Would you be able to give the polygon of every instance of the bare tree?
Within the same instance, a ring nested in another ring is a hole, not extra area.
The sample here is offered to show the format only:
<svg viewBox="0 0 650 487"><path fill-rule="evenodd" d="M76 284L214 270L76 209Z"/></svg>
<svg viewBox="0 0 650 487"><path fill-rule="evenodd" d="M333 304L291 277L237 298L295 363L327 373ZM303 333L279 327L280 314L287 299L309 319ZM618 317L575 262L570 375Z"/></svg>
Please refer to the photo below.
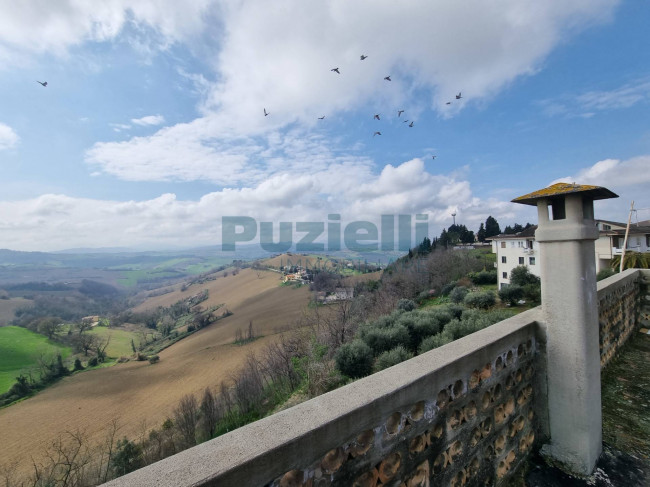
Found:
<svg viewBox="0 0 650 487"><path fill-rule="evenodd" d="M40 320L38 324L38 329L39 333L44 334L47 338L52 339L57 332L61 329L62 325L61 320L55 317L45 317Z"/></svg>
<svg viewBox="0 0 650 487"><path fill-rule="evenodd" d="M34 471L31 481L35 485L54 485L62 487L73 487L87 484L89 475L92 452L89 447L87 439L84 433L79 431L73 432L67 431L52 442L45 450L43 463L38 464L32 459Z"/></svg>
<svg viewBox="0 0 650 487"><path fill-rule="evenodd" d="M95 336L95 340L93 346L95 352L99 361L102 362L106 359L106 350L111 340L111 333L107 337L103 338L104 337Z"/></svg>
<svg viewBox="0 0 650 487"><path fill-rule="evenodd" d="M75 350L79 352L83 352L86 357L91 349L92 349L95 343L96 335L92 335L87 333L81 333L73 338L73 343Z"/></svg>
<svg viewBox="0 0 650 487"><path fill-rule="evenodd" d="M121 427L117 418L113 418L108 426L107 432L102 444L100 445L98 454L97 455L97 483L105 483L112 477L111 472L111 466L118 438L118 433Z"/></svg>
<svg viewBox="0 0 650 487"><path fill-rule="evenodd" d="M183 439L185 447L190 447L196 445L196 432L199 416L199 409L196 398L193 394L189 394L182 397L176 408L174 410L174 422Z"/></svg>
<svg viewBox="0 0 650 487"><path fill-rule="evenodd" d="M216 425L220 418L220 413L217 399L210 388L206 387L203 394L200 406L201 415L202 417L202 428L203 436L207 439L211 439L216 429Z"/></svg>
<svg viewBox="0 0 650 487"><path fill-rule="evenodd" d="M6 487L18 486L17 479L17 470L20 463L16 460L8 464L0 464L0 482L2 482L3 486Z"/></svg>

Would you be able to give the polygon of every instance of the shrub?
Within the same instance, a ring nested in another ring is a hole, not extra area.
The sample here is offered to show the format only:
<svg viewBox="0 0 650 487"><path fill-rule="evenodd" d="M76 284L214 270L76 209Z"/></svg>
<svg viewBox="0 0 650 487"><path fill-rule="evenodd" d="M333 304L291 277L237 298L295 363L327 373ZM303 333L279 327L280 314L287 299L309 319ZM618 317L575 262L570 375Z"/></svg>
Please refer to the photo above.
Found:
<svg viewBox="0 0 650 487"><path fill-rule="evenodd" d="M148 360L150 364L154 364L158 362L160 359L158 355L153 355L148 358Z"/></svg>
<svg viewBox="0 0 650 487"><path fill-rule="evenodd" d="M609 268L605 268L603 269L597 273L597 281L599 281L612 276L615 274L614 270Z"/></svg>
<svg viewBox="0 0 650 487"><path fill-rule="evenodd" d="M391 349L400 344L409 347L410 336L407 328L400 324L396 324L389 328L366 327L361 334L362 340L371 348L375 355Z"/></svg>
<svg viewBox="0 0 650 487"><path fill-rule="evenodd" d="M415 309L417 304L413 301L409 299L400 299L397 304L397 308L404 311L411 311Z"/></svg>
<svg viewBox="0 0 650 487"><path fill-rule="evenodd" d="M92 357L88 362L88 366L91 367L97 366L98 365L98 361L97 357Z"/></svg>
<svg viewBox="0 0 650 487"><path fill-rule="evenodd" d="M454 282L450 282L452 283L445 284L442 288L440 292L441 297L442 296L448 296L451 291L456 287L456 283Z"/></svg>
<svg viewBox="0 0 650 487"><path fill-rule="evenodd" d="M136 355L136 360L139 361L143 361L147 360L147 356L144 354L140 352L139 351Z"/></svg>
<svg viewBox="0 0 650 487"><path fill-rule="evenodd" d="M541 287L539 283L535 284L536 283L531 283L523 286L524 298L528 301L533 303L537 303L541 302Z"/></svg>
<svg viewBox="0 0 650 487"><path fill-rule="evenodd" d="M451 342L454 339L448 334L444 332L436 335L425 338L421 343L418 349L418 353L421 354Z"/></svg>
<svg viewBox="0 0 650 487"><path fill-rule="evenodd" d="M484 309L488 309L496 304L496 299L494 293L490 291L484 292L473 292L466 295L464 300L464 304L470 307Z"/></svg>
<svg viewBox="0 0 650 487"><path fill-rule="evenodd" d="M456 318L460 318L463 312L466 308L462 305L458 304L450 304L445 307L445 309L450 315L452 319Z"/></svg>
<svg viewBox="0 0 650 487"><path fill-rule="evenodd" d="M523 287L528 284L540 284L540 278L530 273L528 268L525 266L519 266L514 268L511 272L510 277L510 283L516 285L522 286Z"/></svg>
<svg viewBox="0 0 650 487"><path fill-rule="evenodd" d="M469 290L465 287L456 287L450 292L449 297L449 299L454 303L458 304L464 301L464 299L469 292Z"/></svg>
<svg viewBox="0 0 650 487"><path fill-rule="evenodd" d="M497 282L497 274L496 270L490 271L485 270L485 271L476 272L468 274L468 276L475 285L496 284Z"/></svg>
<svg viewBox="0 0 650 487"><path fill-rule="evenodd" d="M84 368L82 364L80 359L77 357L74 362L74 367L73 369L74 371L83 370Z"/></svg>
<svg viewBox="0 0 650 487"><path fill-rule="evenodd" d="M363 341L358 338L341 346L337 351L335 355L335 362L340 372L346 376L354 378L362 377L368 375L372 372L373 360L373 354L371 348Z"/></svg>
<svg viewBox="0 0 650 487"><path fill-rule="evenodd" d="M516 305L518 301L522 299L524 295L524 291L523 287L515 284L512 284L508 286L504 286L498 293L499 297L503 303L507 303L506 302L512 305Z"/></svg>
<svg viewBox="0 0 650 487"><path fill-rule="evenodd" d="M408 351L403 346L399 345L391 350L381 353L375 362L374 369L376 372L387 368L407 360L412 357L412 354Z"/></svg>

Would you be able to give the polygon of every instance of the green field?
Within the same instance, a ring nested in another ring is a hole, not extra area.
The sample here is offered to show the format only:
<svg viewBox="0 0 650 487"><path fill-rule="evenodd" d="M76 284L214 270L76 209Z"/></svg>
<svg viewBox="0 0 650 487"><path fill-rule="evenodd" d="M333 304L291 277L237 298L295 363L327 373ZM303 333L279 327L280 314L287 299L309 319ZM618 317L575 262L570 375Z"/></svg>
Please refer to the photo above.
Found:
<svg viewBox="0 0 650 487"><path fill-rule="evenodd" d="M131 345L131 339L137 347L142 338L141 334L134 332L118 329L113 329L101 326L96 326L87 332L105 338L110 335L110 341L106 351L109 358L118 358L122 356L128 357L134 354ZM151 338L152 330L147 330L149 341Z"/></svg>
<svg viewBox="0 0 650 487"><path fill-rule="evenodd" d="M173 278L180 278L209 271L219 266L229 263L231 259L217 257L211 258L193 258L176 258L161 262L152 267L145 265L124 265L112 267L112 270L117 270L121 271L122 277L117 279L118 283L126 287L133 287L140 283Z"/></svg>
<svg viewBox="0 0 650 487"><path fill-rule="evenodd" d="M60 353L65 359L71 352L70 348L49 340L44 336L20 327L8 326L0 328L0 393L6 392L14 383L16 377L23 371L37 365L37 359L42 355L50 357Z"/></svg>

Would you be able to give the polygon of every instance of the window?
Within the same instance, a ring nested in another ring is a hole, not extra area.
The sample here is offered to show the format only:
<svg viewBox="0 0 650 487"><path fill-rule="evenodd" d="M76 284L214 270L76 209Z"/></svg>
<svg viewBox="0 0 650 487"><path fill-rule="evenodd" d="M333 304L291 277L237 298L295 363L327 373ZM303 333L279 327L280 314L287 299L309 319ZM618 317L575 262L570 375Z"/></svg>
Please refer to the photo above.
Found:
<svg viewBox="0 0 650 487"><path fill-rule="evenodd" d="M535 265L535 257L529 257L529 265Z"/></svg>
<svg viewBox="0 0 650 487"><path fill-rule="evenodd" d="M507 260L506 256L502 256L501 261L501 262L505 264L506 262L507 264Z"/></svg>
<svg viewBox="0 0 650 487"><path fill-rule="evenodd" d="M518 241L517 243L519 248L522 248L523 247L523 243L522 241Z"/></svg>
<svg viewBox="0 0 650 487"><path fill-rule="evenodd" d="M524 265L525 261L524 263L524 257L519 257L518 261L519 265Z"/></svg>
<svg viewBox="0 0 650 487"><path fill-rule="evenodd" d="M507 272L503 272L502 275L503 278L506 279L508 278L507 274L508 274Z"/></svg>
<svg viewBox="0 0 650 487"><path fill-rule="evenodd" d="M606 230L611 230L611 226L606 224L603 224L603 230L608 231Z"/></svg>
<svg viewBox="0 0 650 487"><path fill-rule="evenodd" d="M527 240L527 248L532 249L533 247L533 240Z"/></svg>
<svg viewBox="0 0 650 487"><path fill-rule="evenodd" d="M650 247L650 234L646 234L646 247Z"/></svg>
<svg viewBox="0 0 650 487"><path fill-rule="evenodd" d="M506 243L507 242L503 241L501 243L501 248L506 248Z"/></svg>

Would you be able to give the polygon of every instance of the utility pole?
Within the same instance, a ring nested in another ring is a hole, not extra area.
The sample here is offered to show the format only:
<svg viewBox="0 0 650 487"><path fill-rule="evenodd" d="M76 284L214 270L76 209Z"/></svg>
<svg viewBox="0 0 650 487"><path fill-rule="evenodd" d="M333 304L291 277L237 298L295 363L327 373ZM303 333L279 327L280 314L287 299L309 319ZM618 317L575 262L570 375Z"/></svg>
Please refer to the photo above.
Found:
<svg viewBox="0 0 650 487"><path fill-rule="evenodd" d="M632 201L627 224L626 229L622 251L621 259L619 269L619 273L623 271L625 254L629 232L630 225L631 221L631 217L634 210L634 201Z"/></svg>

